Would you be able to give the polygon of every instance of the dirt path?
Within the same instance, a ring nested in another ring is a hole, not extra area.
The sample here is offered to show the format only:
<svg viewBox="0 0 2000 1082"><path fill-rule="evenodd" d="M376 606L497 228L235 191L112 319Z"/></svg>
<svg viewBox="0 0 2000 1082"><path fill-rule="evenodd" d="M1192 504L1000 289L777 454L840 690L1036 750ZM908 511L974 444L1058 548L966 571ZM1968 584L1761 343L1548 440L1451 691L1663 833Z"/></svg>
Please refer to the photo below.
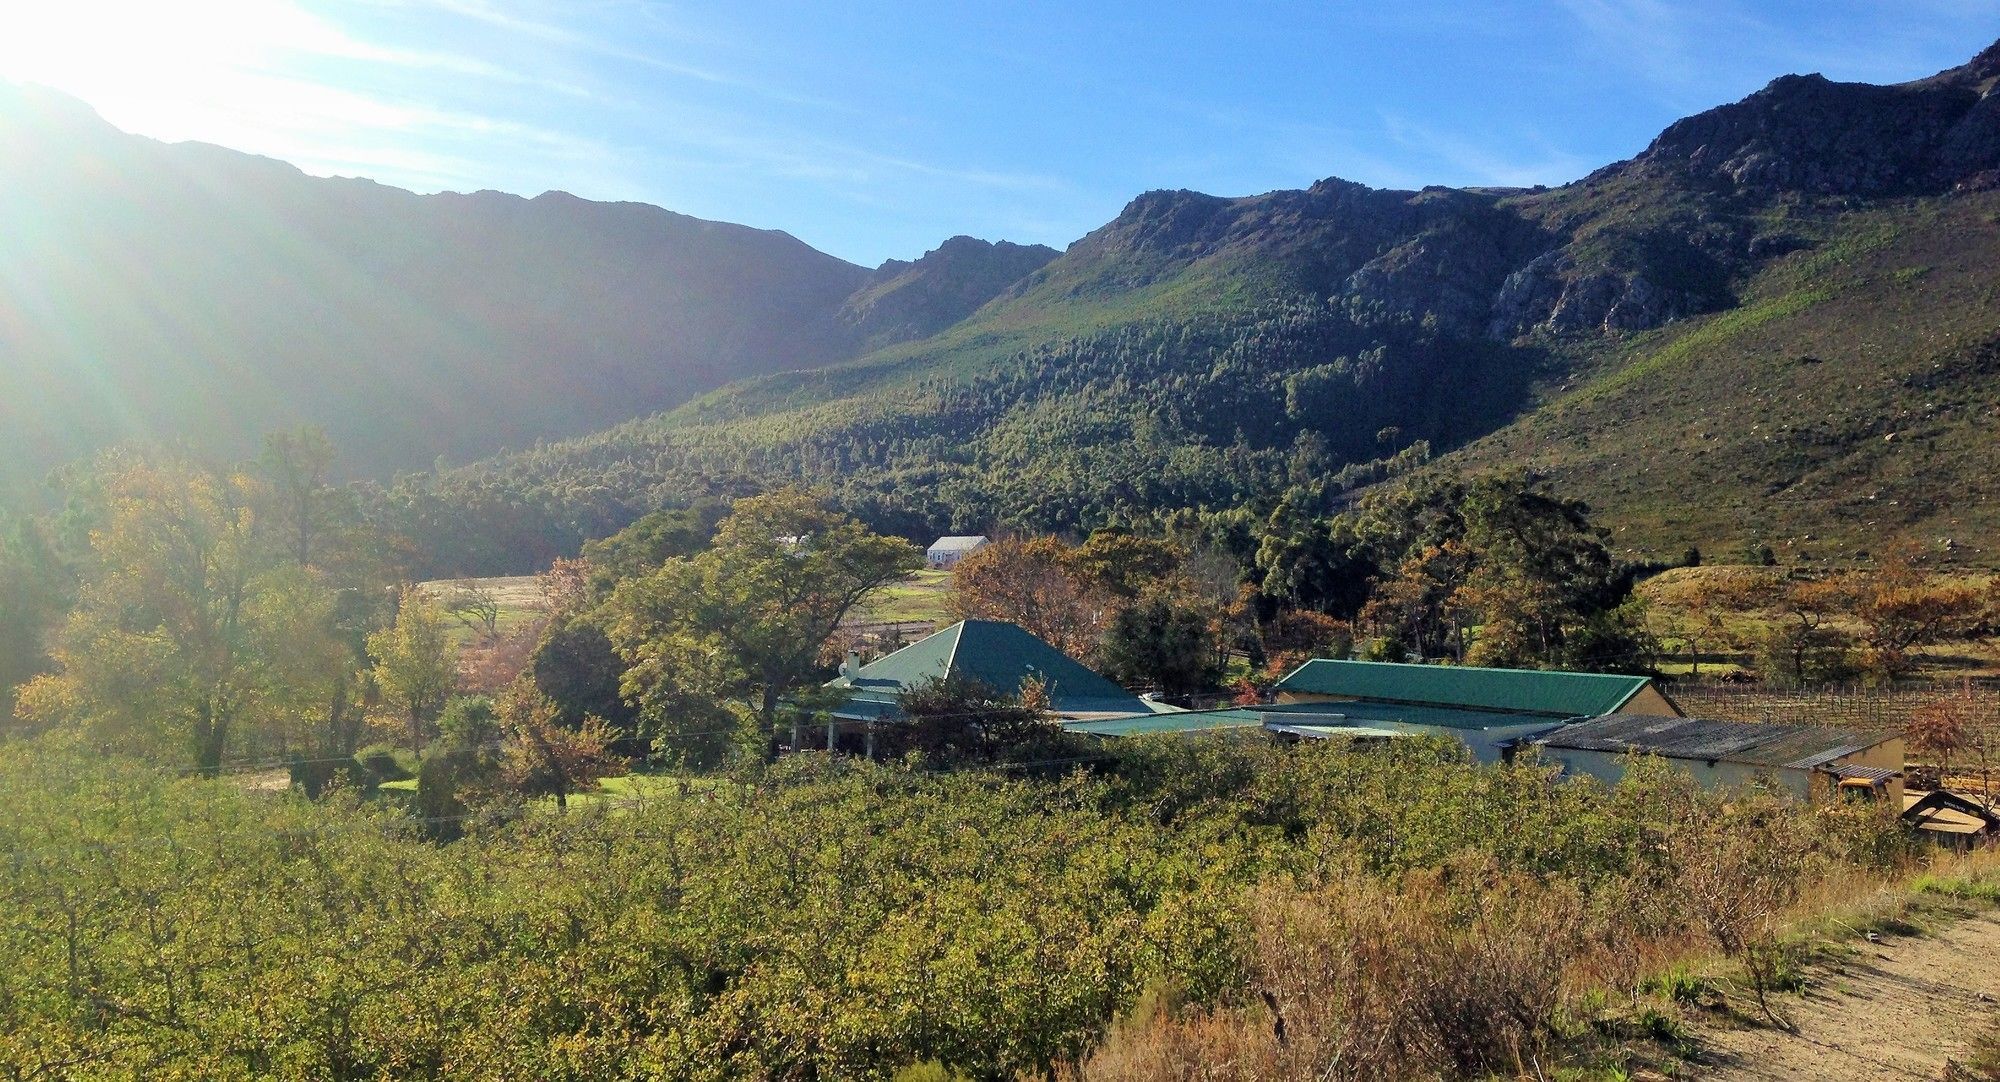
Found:
<svg viewBox="0 0 2000 1082"><path fill-rule="evenodd" d="M1856 954L1842 962L1813 969L1804 997L1780 997L1779 1012L1795 1024L1795 1034L1768 1027L1718 1030L1703 1034L1704 1062L1713 1065L1698 1077L1733 1082L1804 1079L1939 1079L1947 1058L1964 1059L1969 1037L2000 1018L2000 915L1986 913L1951 924L1934 935L1917 937L1885 936L1877 943L1858 942Z"/></svg>

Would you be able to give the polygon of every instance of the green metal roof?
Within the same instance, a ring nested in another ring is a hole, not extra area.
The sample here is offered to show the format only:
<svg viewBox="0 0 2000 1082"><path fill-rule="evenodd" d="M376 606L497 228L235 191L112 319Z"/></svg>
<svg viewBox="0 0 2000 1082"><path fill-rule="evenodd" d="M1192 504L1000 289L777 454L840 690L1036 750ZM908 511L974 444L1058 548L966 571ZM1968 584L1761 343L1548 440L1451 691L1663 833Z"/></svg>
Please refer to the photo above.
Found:
<svg viewBox="0 0 2000 1082"><path fill-rule="evenodd" d="M1149 713L1148 704L1015 624L1000 621L970 620L956 624L860 668L853 676L838 677L827 686L851 688L849 707L878 718L896 712L891 707L906 690L952 675L976 680L1004 694L1018 694L1030 676L1042 682L1057 713Z"/></svg>
<svg viewBox="0 0 2000 1082"><path fill-rule="evenodd" d="M1356 700L1267 705L1257 708L1267 715L1297 714L1304 716L1299 724L1313 724L1312 719L1338 715L1340 720L1331 724L1362 725L1393 723L1439 729L1480 730L1528 725L1545 726L1560 718L1550 715L1491 710L1482 710L1377 701Z"/></svg>
<svg viewBox="0 0 2000 1082"><path fill-rule="evenodd" d="M1650 684L1646 677L1564 672L1315 659L1306 663L1276 684L1276 691L1373 700L1381 702L1562 717L1598 716L1615 712Z"/></svg>
<svg viewBox="0 0 2000 1082"><path fill-rule="evenodd" d="M1186 733L1234 729L1260 729L1264 724L1257 710L1227 709L1212 711L1188 711L1101 720L1066 722L1063 727L1067 732L1112 737L1134 736L1161 733Z"/></svg>

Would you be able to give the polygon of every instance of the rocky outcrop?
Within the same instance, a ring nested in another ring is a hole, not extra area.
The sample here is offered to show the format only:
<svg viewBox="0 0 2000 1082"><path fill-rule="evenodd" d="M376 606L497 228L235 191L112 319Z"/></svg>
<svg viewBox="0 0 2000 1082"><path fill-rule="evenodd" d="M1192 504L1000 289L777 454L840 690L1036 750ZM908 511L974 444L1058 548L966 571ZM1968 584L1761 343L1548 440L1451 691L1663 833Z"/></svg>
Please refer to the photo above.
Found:
<svg viewBox="0 0 2000 1082"><path fill-rule="evenodd" d="M1781 192L1866 197L1946 192L1983 172L2000 167L2000 104L1992 85L2000 73L2000 43L1965 64L1926 79L1893 86L1833 82L1818 74L1783 76L1744 100L1683 119L1667 128L1631 166L1643 170L1667 172L1734 191L1757 193Z"/></svg>
<svg viewBox="0 0 2000 1082"><path fill-rule="evenodd" d="M967 236L955 236L915 261L888 260L843 304L838 319L858 337L861 350L928 337L960 321L1016 283L1060 255L1054 248L1001 241L994 243Z"/></svg>

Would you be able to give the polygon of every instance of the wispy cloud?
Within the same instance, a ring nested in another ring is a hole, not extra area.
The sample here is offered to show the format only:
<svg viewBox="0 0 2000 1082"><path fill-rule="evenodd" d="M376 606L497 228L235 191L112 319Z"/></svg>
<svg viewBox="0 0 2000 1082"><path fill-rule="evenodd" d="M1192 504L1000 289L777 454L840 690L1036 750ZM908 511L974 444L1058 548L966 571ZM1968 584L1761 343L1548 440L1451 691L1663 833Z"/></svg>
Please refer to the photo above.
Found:
<svg viewBox="0 0 2000 1082"><path fill-rule="evenodd" d="M1588 172L1593 163L1581 155L1562 150L1537 132L1505 132L1506 152L1457 133L1442 130L1393 114L1385 114L1382 119L1385 132L1395 144L1433 159L1444 168L1431 182L1511 187L1566 183ZM1533 153L1524 157L1518 152L1525 146Z"/></svg>

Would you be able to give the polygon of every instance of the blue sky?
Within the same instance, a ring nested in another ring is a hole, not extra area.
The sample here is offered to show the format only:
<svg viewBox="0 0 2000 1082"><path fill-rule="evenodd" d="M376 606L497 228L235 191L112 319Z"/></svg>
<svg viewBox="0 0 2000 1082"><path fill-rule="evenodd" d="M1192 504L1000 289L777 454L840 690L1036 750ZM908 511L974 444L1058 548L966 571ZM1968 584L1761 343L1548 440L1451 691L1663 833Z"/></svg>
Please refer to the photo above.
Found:
<svg viewBox="0 0 2000 1082"><path fill-rule="evenodd" d="M49 0L0 15L0 77L46 83L83 97L119 127L165 139L200 139L285 159L317 174L364 175L417 190L571 191L590 198L643 200L704 217L785 230L828 252L865 264L917 255L953 233L1064 245L1113 216L1134 193L1160 187L1245 195L1335 175L1380 186L1560 183L1640 150L1671 119L1744 95L1785 71L1819 71L1838 79L1897 82L1960 63L2000 35L2000 0L1915 0L1724 3L1707 0L1544 0L1537 2L1008 3L646 3L633 0Z"/></svg>

